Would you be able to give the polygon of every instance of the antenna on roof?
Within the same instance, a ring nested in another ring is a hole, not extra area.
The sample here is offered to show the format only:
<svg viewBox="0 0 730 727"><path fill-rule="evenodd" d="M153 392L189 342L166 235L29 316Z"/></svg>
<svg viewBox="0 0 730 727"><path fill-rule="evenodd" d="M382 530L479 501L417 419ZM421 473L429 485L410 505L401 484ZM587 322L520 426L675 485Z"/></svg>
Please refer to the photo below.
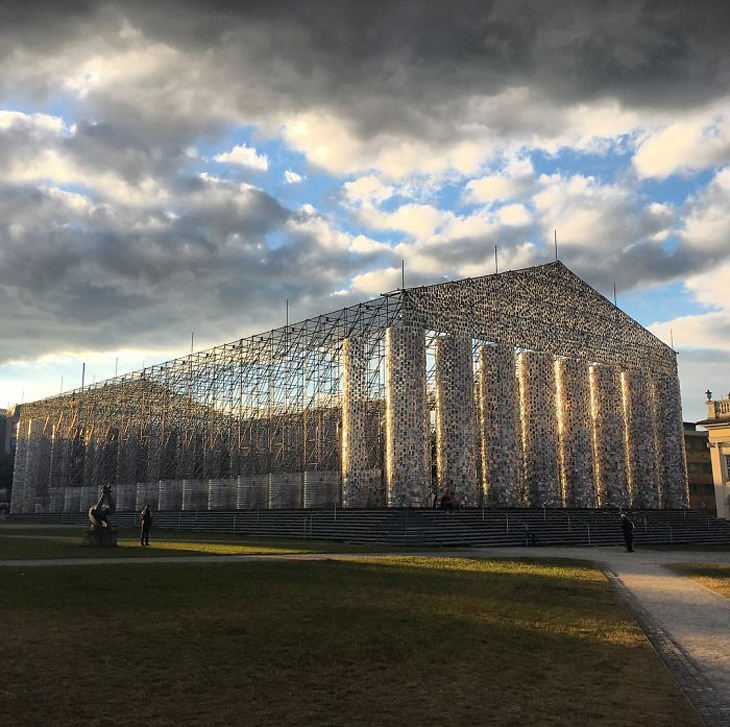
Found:
<svg viewBox="0 0 730 727"><path fill-rule="evenodd" d="M674 350L673 333L672 328L670 328L670 342L672 350Z"/></svg>
<svg viewBox="0 0 730 727"><path fill-rule="evenodd" d="M402 273L401 278L401 289L404 290L405 288L405 263L404 259L402 259L401 272Z"/></svg>
<svg viewBox="0 0 730 727"><path fill-rule="evenodd" d="M555 256L555 260L558 261L558 250L557 235L557 231L558 230L554 229L554 236Z"/></svg>
<svg viewBox="0 0 730 727"><path fill-rule="evenodd" d="M617 299L616 284L614 280L613 285L613 290L614 304L617 308Z"/></svg>
<svg viewBox="0 0 730 727"><path fill-rule="evenodd" d="M495 269L495 273L497 273L497 275L499 271L498 264L498 247L495 243L494 249Z"/></svg>
<svg viewBox="0 0 730 727"><path fill-rule="evenodd" d="M63 391L63 384L64 378L62 374L61 379L60 388L60 392L58 393L62 393Z"/></svg>
<svg viewBox="0 0 730 727"><path fill-rule="evenodd" d="M82 363L82 371L81 386L82 390L84 388L85 378L85 367L86 367L85 363L86 362Z"/></svg>
<svg viewBox="0 0 730 727"><path fill-rule="evenodd" d="M288 329L289 323L289 301L290 300L286 299L286 325Z"/></svg>
<svg viewBox="0 0 730 727"><path fill-rule="evenodd" d="M194 349L194 332L191 332L191 340L190 353L192 356Z"/></svg>

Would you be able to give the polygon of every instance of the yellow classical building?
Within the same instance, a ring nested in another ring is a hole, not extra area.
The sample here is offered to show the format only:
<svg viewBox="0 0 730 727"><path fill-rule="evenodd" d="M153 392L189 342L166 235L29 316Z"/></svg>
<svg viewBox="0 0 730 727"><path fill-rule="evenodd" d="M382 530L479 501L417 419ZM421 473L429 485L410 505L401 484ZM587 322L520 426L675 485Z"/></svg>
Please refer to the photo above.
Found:
<svg viewBox="0 0 730 727"><path fill-rule="evenodd" d="M725 398L718 400L712 400L712 392L707 391L707 419L697 423L708 429L709 437L709 445L718 518L730 519L730 394Z"/></svg>

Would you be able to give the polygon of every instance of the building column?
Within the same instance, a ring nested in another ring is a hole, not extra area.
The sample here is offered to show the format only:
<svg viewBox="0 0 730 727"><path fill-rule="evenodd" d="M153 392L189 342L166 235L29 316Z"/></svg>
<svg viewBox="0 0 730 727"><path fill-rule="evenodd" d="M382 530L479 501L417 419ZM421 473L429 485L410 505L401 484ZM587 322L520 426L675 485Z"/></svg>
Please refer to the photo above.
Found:
<svg viewBox="0 0 730 727"><path fill-rule="evenodd" d="M621 372L627 460L627 480L631 506L635 508L656 508L660 506L658 476L655 446L656 434L655 423L648 378L644 371L633 370Z"/></svg>
<svg viewBox="0 0 730 727"><path fill-rule="evenodd" d="M43 422L37 418L30 418L28 422L28 436L26 452L25 475L25 484L23 494L23 512L32 513L36 512L36 502L37 490L42 477L41 468L42 434Z"/></svg>
<svg viewBox="0 0 730 727"><path fill-rule="evenodd" d="M21 418L18 423L16 449L14 464L13 484L11 496L11 513L19 513L23 512L26 481L26 467L28 432L28 420Z"/></svg>
<svg viewBox="0 0 730 727"><path fill-rule="evenodd" d="M526 503L529 507L561 507L562 501L557 454L558 432L556 409L555 365L553 356L544 352L529 351L518 354L518 376L520 395L522 450L523 457L522 464Z"/></svg>
<svg viewBox="0 0 730 727"><path fill-rule="evenodd" d="M341 456L342 476L342 504L343 508L374 507L382 505L379 489L374 481L369 467L368 446L368 421L369 407L367 383L368 360L367 356L366 339L362 337L351 337L343 341L341 353L341 364L343 388L342 405L342 452Z"/></svg>
<svg viewBox="0 0 730 727"><path fill-rule="evenodd" d="M50 450L48 483L49 493L49 513L63 512L64 504L64 495L68 477L69 443L63 432L63 428L54 424L52 434Z"/></svg>
<svg viewBox="0 0 730 727"><path fill-rule="evenodd" d="M590 378L593 452L598 501L598 506L604 508L629 507L629 496L626 471L625 430L620 376L618 370L610 366L592 365L590 369Z"/></svg>
<svg viewBox="0 0 730 727"><path fill-rule="evenodd" d="M474 380L471 347L471 339L467 337L447 336L435 339L436 429L436 443L437 467L440 495L451 490L457 503L462 506L473 507L481 504L481 489L477 474L477 460L476 443L477 421L474 394Z"/></svg>
<svg viewBox="0 0 730 727"><path fill-rule="evenodd" d="M516 375L514 350L510 347L499 345L483 345L479 347L479 405L483 490L486 501L489 505L516 507L524 505L521 471L521 461L519 399Z"/></svg>
<svg viewBox="0 0 730 727"><path fill-rule="evenodd" d="M730 519L730 487L728 483L730 479L728 472L727 461L726 457L728 456L727 448L730 447L730 442L716 441L712 439L713 430L710 430L710 456L713 475L713 483L717 514L717 518L726 520Z"/></svg>
<svg viewBox="0 0 730 727"><path fill-rule="evenodd" d="M596 490L594 476L591 431L590 396L587 364L579 360L562 358L555 361L558 416L558 455L563 502L566 507L591 508L596 507Z"/></svg>
<svg viewBox="0 0 730 727"><path fill-rule="evenodd" d="M407 326L398 326L386 328L386 476L387 504L391 507L429 507L432 503L429 432L426 387L426 366L425 333L423 329Z"/></svg>
<svg viewBox="0 0 730 727"><path fill-rule="evenodd" d="M661 487L662 506L668 508L688 508L689 499L683 431L679 382L676 376L657 376L652 382L656 429L656 446L659 476Z"/></svg>

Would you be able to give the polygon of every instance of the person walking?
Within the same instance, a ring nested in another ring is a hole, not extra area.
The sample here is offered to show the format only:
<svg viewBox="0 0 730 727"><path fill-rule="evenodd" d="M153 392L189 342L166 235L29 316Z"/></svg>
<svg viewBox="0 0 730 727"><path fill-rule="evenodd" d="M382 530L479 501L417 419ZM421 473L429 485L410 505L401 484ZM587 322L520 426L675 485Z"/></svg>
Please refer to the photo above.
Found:
<svg viewBox="0 0 730 727"><path fill-rule="evenodd" d="M627 513L621 513L621 525L625 544L627 552L634 552L633 545L633 540L634 524L626 514Z"/></svg>
<svg viewBox="0 0 730 727"><path fill-rule="evenodd" d="M141 528L141 534L140 536L141 546L149 546L149 535L152 523L152 518L149 505L145 504L140 514Z"/></svg>

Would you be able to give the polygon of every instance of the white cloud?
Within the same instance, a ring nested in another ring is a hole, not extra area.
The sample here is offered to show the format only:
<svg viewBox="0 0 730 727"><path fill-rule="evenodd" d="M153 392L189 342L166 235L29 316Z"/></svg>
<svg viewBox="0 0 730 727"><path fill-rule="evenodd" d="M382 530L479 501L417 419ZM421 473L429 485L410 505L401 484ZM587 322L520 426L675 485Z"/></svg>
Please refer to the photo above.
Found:
<svg viewBox="0 0 730 727"><path fill-rule="evenodd" d="M697 302L714 310L703 313L681 316L669 321L650 325L649 329L668 344L673 336L676 348L693 349L709 349L728 352L728 364L730 364L730 260L706 272L691 276L683 284ZM730 387L730 368L728 368L728 382L726 386Z"/></svg>
<svg viewBox="0 0 730 727"><path fill-rule="evenodd" d="M362 139L357 133L353 122L327 109L311 109L288 118L281 118L278 126L289 146L306 155L309 161L335 174L377 172L388 180L402 180L409 177L423 176L438 180L454 175L464 178L476 176L489 161L503 155L518 156L526 150L538 149L553 154L564 148L593 153L605 153L639 130L653 127L669 116L650 111L641 114L626 110L616 101L599 101L556 107L526 87L512 87L495 94L475 96L460 100L457 108L440 110L449 121L451 131L447 141L427 141L404 130L397 132L381 132ZM496 174L475 181L468 193L475 202L507 199L513 188Z"/></svg>
<svg viewBox="0 0 730 727"><path fill-rule="evenodd" d="M213 158L218 162L244 166L263 171L267 171L269 164L269 160L266 154L258 154L256 149L245 144L235 146L229 151L218 154Z"/></svg>
<svg viewBox="0 0 730 727"><path fill-rule="evenodd" d="M685 281L685 287L693 293L696 300L704 305L719 307L730 312L730 260L708 272L692 276Z"/></svg>
<svg viewBox="0 0 730 727"><path fill-rule="evenodd" d="M614 252L619 252L639 243L650 241L657 243L665 238L672 225L673 211L668 205L642 202L630 187L616 184L601 184L596 178L579 175L564 177L559 174L541 176L539 182L541 190L533 196L532 201L540 218L545 239L552 238L553 229L557 230L559 242L592 250L602 249Z"/></svg>
<svg viewBox="0 0 730 727"><path fill-rule="evenodd" d="M682 173L724 164L730 162L730 118L726 115L720 115L710 119L704 117L678 121L656 131L649 133L639 145L633 160L634 165L640 176L663 178L675 173Z"/></svg>
<svg viewBox="0 0 730 727"><path fill-rule="evenodd" d="M288 221L286 228L293 233L304 234L316 240L318 247L325 249L348 251L353 253L366 255L392 252L392 248L385 243L380 242L361 234L353 235L342 230L326 217L318 213L316 209L308 204L303 204L300 209L301 214Z"/></svg>
<svg viewBox="0 0 730 727"><path fill-rule="evenodd" d="M392 212L384 212L374 209L369 209L363 216L365 220L370 226L381 229L405 232L417 240L429 237L438 231L454 217L453 213L439 209L431 205L413 203L401 206Z"/></svg>
<svg viewBox="0 0 730 727"><path fill-rule="evenodd" d="M300 183L307 178L291 170L285 170L284 174L285 182L288 184L293 184Z"/></svg>
<svg viewBox="0 0 730 727"><path fill-rule="evenodd" d="M529 192L534 184L534 168L529 158L513 158L507 165L504 170L469 181L466 186L464 197L467 202L488 204L518 198Z"/></svg>
<svg viewBox="0 0 730 727"><path fill-rule="evenodd" d="M105 198L120 204L140 207L144 208L164 203L170 198L168 192L157 180L150 176L143 177L135 184L131 184L113 171L96 171L79 165L72 157L54 149L40 149L33 154L12 159L4 170L4 176L6 180L18 183L34 182L39 183L51 182L54 186L59 186L72 184L82 186Z"/></svg>
<svg viewBox="0 0 730 727"><path fill-rule="evenodd" d="M6 131L14 127L19 127L35 129L57 135L60 135L64 130L64 123L62 118L55 116L39 113L27 114L22 112L10 110L0 110L0 131Z"/></svg>
<svg viewBox="0 0 730 727"><path fill-rule="evenodd" d="M395 190L393 186L384 184L379 177L372 175L367 175L359 178L353 181L345 183L343 187L346 199L351 203L356 204L373 204L378 205L393 196Z"/></svg>
<svg viewBox="0 0 730 727"><path fill-rule="evenodd" d="M281 127L285 139L292 148L306 155L309 161L335 174L354 174L375 169L387 179L398 180L414 175L421 175L437 177L452 171L462 175L474 175L492 152L492 145L483 140L474 141L468 140L435 145L401 134L394 135L383 133L366 140L360 139L352 128L351 122L326 111L309 111L283 121Z"/></svg>
<svg viewBox="0 0 730 727"><path fill-rule="evenodd" d="M730 256L730 166L720 170L706 187L689 200L681 232L682 239L691 248L718 253L724 256Z"/></svg>
<svg viewBox="0 0 730 727"><path fill-rule="evenodd" d="M400 267L387 267L354 276L351 282L350 290L354 293L364 297L373 297L392 290L399 288L401 284L401 271Z"/></svg>
<svg viewBox="0 0 730 727"><path fill-rule="evenodd" d="M499 219L503 224L513 226L525 226L530 224L532 220L530 213L524 205L517 203L500 208L498 212Z"/></svg>
<svg viewBox="0 0 730 727"><path fill-rule="evenodd" d="M649 329L668 345L673 338L676 347L709 348L730 351L730 311L719 311L694 315L682 316L667 322L650 324Z"/></svg>

